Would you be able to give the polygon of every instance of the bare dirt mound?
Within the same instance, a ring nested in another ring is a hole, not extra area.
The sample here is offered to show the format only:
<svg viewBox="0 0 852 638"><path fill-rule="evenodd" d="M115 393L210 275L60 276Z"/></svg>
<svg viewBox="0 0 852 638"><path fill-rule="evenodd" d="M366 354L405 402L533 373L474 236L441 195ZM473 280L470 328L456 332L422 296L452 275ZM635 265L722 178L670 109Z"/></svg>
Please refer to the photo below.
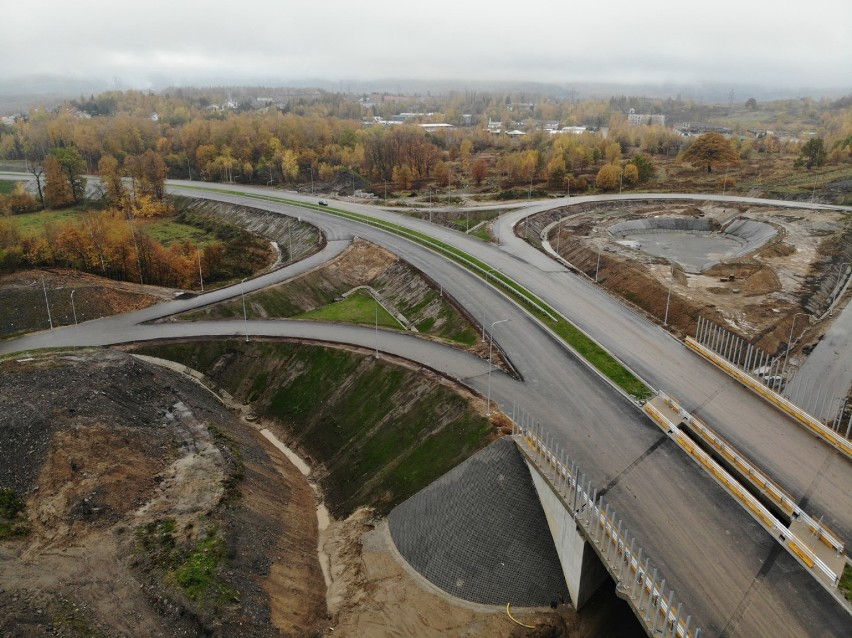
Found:
<svg viewBox="0 0 852 638"><path fill-rule="evenodd" d="M23 271L5 275L0 278L0 337L40 330L49 329L51 320L55 326L74 324L75 318L80 322L144 308L172 298L174 290L170 289L115 281L73 270L51 269ZM50 310L50 320L48 316L48 305Z"/></svg>
<svg viewBox="0 0 852 638"><path fill-rule="evenodd" d="M204 389L176 374L116 352L88 352L0 363L0 488L23 499L26 508L15 516L21 532L0 539L0 634L22 636L53 634L69 636L296 635L315 631L325 618L325 590L316 554L316 524L313 493L298 471L280 458L257 432L234 417Z"/></svg>

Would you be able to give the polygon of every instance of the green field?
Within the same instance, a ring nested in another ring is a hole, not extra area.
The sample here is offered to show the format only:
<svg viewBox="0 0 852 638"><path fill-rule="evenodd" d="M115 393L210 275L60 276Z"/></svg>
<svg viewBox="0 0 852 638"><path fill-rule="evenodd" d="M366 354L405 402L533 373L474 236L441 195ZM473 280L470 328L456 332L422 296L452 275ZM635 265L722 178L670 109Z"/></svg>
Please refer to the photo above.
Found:
<svg viewBox="0 0 852 638"><path fill-rule="evenodd" d="M212 233L196 227L167 219L159 219L141 223L141 230L151 238L166 246L187 241L197 245L203 246L216 240L216 236Z"/></svg>
<svg viewBox="0 0 852 638"><path fill-rule="evenodd" d="M16 182L7 180L0 180L0 194L4 194L3 195L12 193L15 187Z"/></svg>
<svg viewBox="0 0 852 638"><path fill-rule="evenodd" d="M369 325L373 325L377 322L379 326L396 329L405 329L402 325L367 293L359 291L348 298L305 313L296 315L293 319L303 319L323 321L333 321Z"/></svg>
<svg viewBox="0 0 852 638"><path fill-rule="evenodd" d="M31 237L42 233L46 225L53 224L59 225L69 221L73 221L77 219L81 213L80 209L71 208L54 211L50 210L14 215L7 218L23 237Z"/></svg>
<svg viewBox="0 0 852 638"><path fill-rule="evenodd" d="M174 243L180 243L188 241L202 246L216 240L215 234L199 228L167 219L148 220L140 220L140 229L153 239L167 246ZM86 212L86 207L74 207L57 210L48 210L11 216L7 219L12 223L22 236L33 236L41 233L47 224L61 224L71 221L76 221L82 213ZM0 182L0 193L4 185L11 184L14 188L14 182Z"/></svg>

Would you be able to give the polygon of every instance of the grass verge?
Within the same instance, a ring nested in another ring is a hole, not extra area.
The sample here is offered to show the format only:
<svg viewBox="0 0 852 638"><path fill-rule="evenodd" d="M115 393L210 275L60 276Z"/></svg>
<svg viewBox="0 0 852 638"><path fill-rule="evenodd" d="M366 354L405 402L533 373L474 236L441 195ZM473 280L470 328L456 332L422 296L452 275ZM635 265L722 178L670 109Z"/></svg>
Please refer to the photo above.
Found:
<svg viewBox="0 0 852 638"><path fill-rule="evenodd" d="M377 324L382 327L401 329L405 329L385 308L380 305L368 294L359 291L345 299L302 314L295 315L293 319L301 319L342 322L369 325Z"/></svg>
<svg viewBox="0 0 852 638"><path fill-rule="evenodd" d="M847 601L852 602L852 566L846 563L838 586L841 594L845 597Z"/></svg>

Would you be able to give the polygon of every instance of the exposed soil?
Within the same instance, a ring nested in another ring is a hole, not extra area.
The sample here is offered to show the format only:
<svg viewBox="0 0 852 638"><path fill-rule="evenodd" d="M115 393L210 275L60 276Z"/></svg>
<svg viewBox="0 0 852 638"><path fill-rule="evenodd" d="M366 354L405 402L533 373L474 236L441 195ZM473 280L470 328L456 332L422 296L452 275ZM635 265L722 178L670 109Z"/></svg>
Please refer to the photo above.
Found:
<svg viewBox="0 0 852 638"><path fill-rule="evenodd" d="M673 202L614 202L596 206L572 207L559 237L552 230L550 241L571 264L592 278L597 274L598 282L659 321L663 319L671 282L668 324L681 335L694 334L697 318L701 315L729 328L769 352L775 352L785 345L790 317L797 312L820 314L827 306L828 294L835 281L838 264L848 260L850 248L845 238L852 226L852 216L842 212L807 209L780 209L767 206L729 205L716 202L693 203ZM755 252L735 260L718 264L699 274L685 273L666 261L616 243L606 230L608 226L621 221L654 216L704 217L723 224L738 216L771 224L779 231L777 236ZM557 218L551 214L538 222L540 227Z"/></svg>
<svg viewBox="0 0 852 638"><path fill-rule="evenodd" d="M46 293L50 309L50 318L55 326L74 324L74 312L79 322L140 309L174 298L173 289L115 281L73 270L59 269L20 271L0 276L0 338L22 333L50 329L45 298ZM74 290L73 305L70 299Z"/></svg>
<svg viewBox="0 0 852 638"><path fill-rule="evenodd" d="M257 432L224 409L209 392L177 375L117 352L88 352L1 363L0 391L0 486L12 489L26 500L27 536L0 541L0 634L18 636L63 635L67 636L296 635L314 631L325 616L324 586L316 554L316 527L313 493L295 468L281 458ZM193 595L161 560L164 553L177 554L214 535L228 551L210 578L218 589ZM139 543L145 532L168 523L174 527L170 545L149 547ZM224 600L217 592L233 592Z"/></svg>

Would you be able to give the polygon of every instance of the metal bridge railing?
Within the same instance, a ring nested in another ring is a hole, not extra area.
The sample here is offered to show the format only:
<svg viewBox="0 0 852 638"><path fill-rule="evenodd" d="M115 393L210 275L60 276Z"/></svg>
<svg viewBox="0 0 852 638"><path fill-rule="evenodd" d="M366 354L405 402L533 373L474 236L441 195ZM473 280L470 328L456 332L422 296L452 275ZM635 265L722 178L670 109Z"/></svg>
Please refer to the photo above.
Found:
<svg viewBox="0 0 852 638"><path fill-rule="evenodd" d="M520 424L513 419L513 438L524 455L535 467L559 497L583 534L593 547L617 585L619 593L628 603L649 634L666 638L701 638L701 628L691 629L692 617L684 613L682 601L676 602L675 591L667 585L666 580L638 545L614 510L597 492L591 482L545 432L540 424Z"/></svg>

